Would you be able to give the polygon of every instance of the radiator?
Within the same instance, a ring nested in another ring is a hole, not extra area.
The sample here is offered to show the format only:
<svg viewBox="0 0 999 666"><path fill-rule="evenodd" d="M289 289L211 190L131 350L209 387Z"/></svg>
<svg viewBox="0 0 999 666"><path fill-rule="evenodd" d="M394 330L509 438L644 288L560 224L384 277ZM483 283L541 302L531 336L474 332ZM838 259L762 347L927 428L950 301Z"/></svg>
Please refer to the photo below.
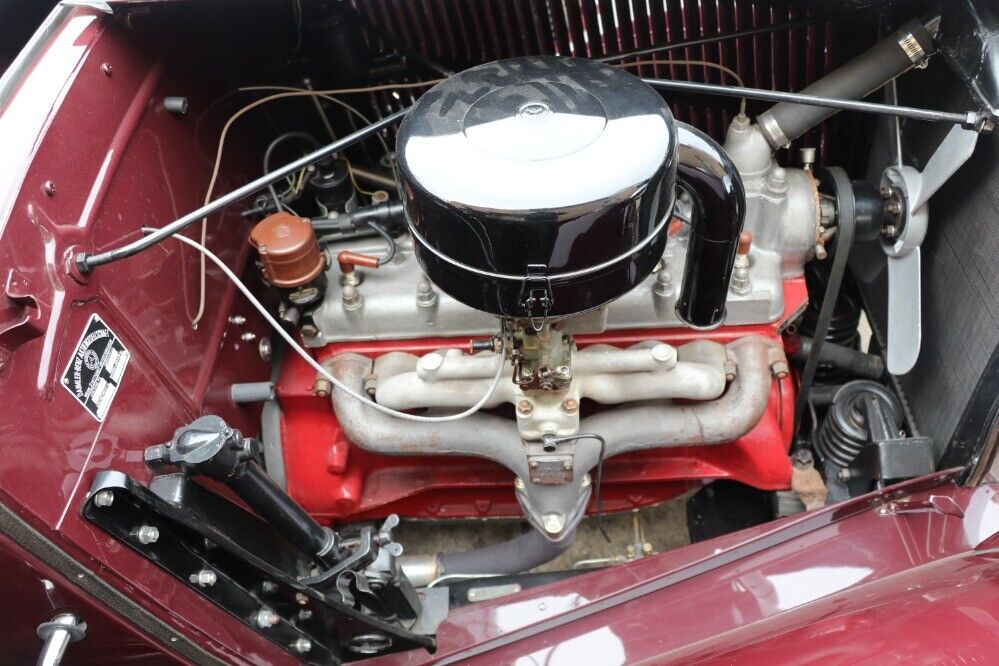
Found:
<svg viewBox="0 0 999 666"><path fill-rule="evenodd" d="M457 70L494 59L537 54L595 58L656 45L782 23L812 16L827 16L837 5L817 2L769 2L733 0L350 0L356 11L401 42ZM746 86L777 90L799 90L873 43L878 25L869 11L863 10L832 21L818 21L815 25L667 52L646 58L714 61L735 71ZM674 93L669 97L674 115L720 139L737 108L737 99L677 97ZM851 128L849 134L837 125L857 123L856 118L833 119L802 138L797 145L814 147L828 160L842 162L855 156L861 133ZM646 65L630 69L643 76L716 83L733 82L718 69L691 65ZM373 110L384 115L415 99L415 93L394 96L385 93L372 96ZM838 131L854 138L834 146L829 139ZM750 103L751 112L767 107Z"/></svg>

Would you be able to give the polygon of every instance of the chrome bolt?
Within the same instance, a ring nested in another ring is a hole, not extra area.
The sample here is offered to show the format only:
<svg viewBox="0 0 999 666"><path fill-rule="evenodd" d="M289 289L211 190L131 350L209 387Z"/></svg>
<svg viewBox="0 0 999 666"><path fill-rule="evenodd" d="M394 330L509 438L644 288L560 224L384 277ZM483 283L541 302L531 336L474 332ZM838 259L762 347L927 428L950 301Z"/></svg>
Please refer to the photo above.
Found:
<svg viewBox="0 0 999 666"><path fill-rule="evenodd" d="M255 340L257 336L252 332L248 331L241 334L240 338L245 342L251 342Z"/></svg>
<svg viewBox="0 0 999 666"><path fill-rule="evenodd" d="M159 535L159 530L156 526L143 525L137 530L136 535L137 539L141 544L146 545L157 542Z"/></svg>
<svg viewBox="0 0 999 666"><path fill-rule="evenodd" d="M261 338L258 346L258 350L261 358L264 362L270 362L273 357L273 349L271 341L267 338Z"/></svg>
<svg viewBox="0 0 999 666"><path fill-rule="evenodd" d="M311 620L313 616L313 611L308 609L301 609L298 613L298 620L301 622L307 622Z"/></svg>
<svg viewBox="0 0 999 666"><path fill-rule="evenodd" d="M299 592L295 594L295 599L296 603L305 606L308 602L308 597L304 594Z"/></svg>
<svg viewBox="0 0 999 666"><path fill-rule="evenodd" d="M254 621L257 626L263 629L271 627L277 624L280 618L273 610L267 609L261 609L255 614Z"/></svg>
<svg viewBox="0 0 999 666"><path fill-rule="evenodd" d="M113 71L111 64L107 62L101 64L101 70L105 75L110 77L112 75Z"/></svg>
<svg viewBox="0 0 999 666"><path fill-rule="evenodd" d="M190 582L201 587L209 587L214 585L217 581L217 575L214 571L203 569L189 576Z"/></svg>
<svg viewBox="0 0 999 666"><path fill-rule="evenodd" d="M261 589L264 594L272 594L278 591L278 587L275 582L268 580L264 580L261 585Z"/></svg>
<svg viewBox="0 0 999 666"><path fill-rule="evenodd" d="M528 400L520 400L517 404L517 411L519 415L526 416L530 415L533 411L534 407L532 403Z"/></svg>
<svg viewBox="0 0 999 666"><path fill-rule="evenodd" d="M54 181L48 180L43 183L42 189L47 196L54 196L56 192L56 187Z"/></svg>
<svg viewBox="0 0 999 666"><path fill-rule="evenodd" d="M244 325L246 322L246 317L241 315L233 315L228 318L228 322L233 325L240 326Z"/></svg>
<svg viewBox="0 0 999 666"><path fill-rule="evenodd" d="M545 514L542 521L544 530L550 534L557 534L561 532L565 526L565 517L563 514L554 512Z"/></svg>
<svg viewBox="0 0 999 666"><path fill-rule="evenodd" d="M583 488L589 487L591 483L591 478L589 474L584 474L581 480L580 486Z"/></svg>
<svg viewBox="0 0 999 666"><path fill-rule="evenodd" d="M295 652L301 654L306 654L311 650L312 644L310 640L304 637L300 637L291 643L291 649Z"/></svg>
<svg viewBox="0 0 999 666"><path fill-rule="evenodd" d="M838 471L837 475L837 479L842 482L848 482L851 478L851 471L847 468L843 468Z"/></svg>
<svg viewBox="0 0 999 666"><path fill-rule="evenodd" d="M98 507L106 507L111 506L114 500L114 495L112 491L108 490L101 490L95 494L93 501L94 505Z"/></svg>

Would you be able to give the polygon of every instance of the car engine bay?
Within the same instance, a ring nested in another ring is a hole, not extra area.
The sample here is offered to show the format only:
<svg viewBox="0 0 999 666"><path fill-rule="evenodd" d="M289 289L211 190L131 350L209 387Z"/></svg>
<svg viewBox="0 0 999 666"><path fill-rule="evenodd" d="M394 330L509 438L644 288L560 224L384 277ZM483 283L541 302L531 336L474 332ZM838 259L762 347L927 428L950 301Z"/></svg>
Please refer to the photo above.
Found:
<svg viewBox="0 0 999 666"><path fill-rule="evenodd" d="M83 517L296 656L311 663L332 663L432 645L436 627L455 607L551 580L533 571L568 551L585 523L607 537L604 518L683 501L692 542L820 508L941 469L945 443L920 431L898 378L912 371L920 354L920 254L933 196L969 158L996 118L952 60L957 9L921 4L758 3L690 12L679 2L626 20L598 3L520 3L455 10L438 2L422 19L398 2L304 1L253 9L228 29L267 37L232 64L242 86L187 98L183 91L156 99L156 112L172 123L194 123L198 185L171 205L173 217L147 213L93 242L81 236L66 254L67 271L81 288L141 256L160 257L140 274L120 273L117 295L160 272L182 271L184 316L158 317L159 345L175 347L175 365L199 380L210 400L157 422L154 437L133 425L142 460L98 467L82 505ZM151 350L117 333L131 325L96 314L66 330L64 387L100 424L120 406L114 395L130 362ZM514 539L429 553L399 535L497 519L521 521ZM963 90L943 111L899 103L900 85L930 73ZM653 548L638 538L612 546L621 556L584 562L561 575L649 556ZM152 15L177 12L176 28L199 10L138 5L121 19L140 35ZM214 366L175 342L207 330L220 334ZM903 134L934 127L936 145L918 160L902 159ZM876 309L851 260L884 265ZM871 146L899 155L882 165ZM191 55L193 68L222 66Z"/></svg>

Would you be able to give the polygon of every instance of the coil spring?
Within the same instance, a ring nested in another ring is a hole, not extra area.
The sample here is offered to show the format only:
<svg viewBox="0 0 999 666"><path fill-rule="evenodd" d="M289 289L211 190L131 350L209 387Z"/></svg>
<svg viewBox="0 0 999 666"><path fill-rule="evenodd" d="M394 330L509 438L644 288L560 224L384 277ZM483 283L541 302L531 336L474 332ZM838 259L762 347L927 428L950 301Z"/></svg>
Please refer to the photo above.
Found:
<svg viewBox="0 0 999 666"><path fill-rule="evenodd" d="M845 384L834 394L833 401L819 430L816 445L819 452L825 459L843 468L849 466L868 440L867 415L864 406L864 399L873 394L880 402L886 417L896 424L901 422L902 410L898 399L885 387L875 382L866 380L857 380Z"/></svg>

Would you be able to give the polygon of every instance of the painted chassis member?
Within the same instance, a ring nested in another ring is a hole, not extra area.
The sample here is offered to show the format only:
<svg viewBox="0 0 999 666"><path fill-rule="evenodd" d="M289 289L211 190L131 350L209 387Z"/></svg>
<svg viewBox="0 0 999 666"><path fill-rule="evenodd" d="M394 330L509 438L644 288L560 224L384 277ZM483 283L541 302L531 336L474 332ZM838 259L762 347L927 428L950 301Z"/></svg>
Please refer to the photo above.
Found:
<svg viewBox="0 0 999 666"><path fill-rule="evenodd" d="M57 8L0 87L0 259L5 291L0 328L0 479L3 585L8 594L0 650L14 663L32 658L41 646L34 629L60 612L71 612L88 622L88 636L70 648L66 663L294 663L292 656L81 517L80 508L95 473L113 467L145 483L151 478L141 451L203 413L219 414L235 427L254 432L260 409L232 404L227 387L270 373L256 342L268 335L263 323L219 272L208 270L208 317L194 330L188 323L198 301L197 256L173 242L86 276L76 271L72 259L79 248L105 248L139 237L139 226L160 226L201 203L222 116L206 113L199 124L170 114L158 102L181 88L193 108L210 109L216 89L233 87L221 71L202 69L201 63L228 57L234 67L252 68L267 54L219 46L247 39L238 20L212 34L192 35L181 52L170 41L184 20L172 25L151 7L138 6L124 19L87 8ZM999 480L988 471L989 450L972 469L937 473L837 504L610 569L589 573L453 612L438 629L436 653L417 650L378 658L371 663L601 663L735 661L742 663L988 660L999 644ZM96 312L131 351L131 359L107 419L97 422L59 385L79 333ZM249 226L233 211L210 220L207 242L237 271L249 266L249 244L226 242L233 229L245 236ZM224 191L253 177L258 166L253 125L240 129L218 179ZM658 501L686 489L660 467L637 505ZM771 471L770 489L786 487L786 457ZM765 425L783 437L789 415L773 413ZM627 491L615 493L611 475L611 509L627 508ZM513 500L497 492L498 514L514 513ZM696 478L733 476L721 466ZM292 364L286 398L296 399Z"/></svg>

